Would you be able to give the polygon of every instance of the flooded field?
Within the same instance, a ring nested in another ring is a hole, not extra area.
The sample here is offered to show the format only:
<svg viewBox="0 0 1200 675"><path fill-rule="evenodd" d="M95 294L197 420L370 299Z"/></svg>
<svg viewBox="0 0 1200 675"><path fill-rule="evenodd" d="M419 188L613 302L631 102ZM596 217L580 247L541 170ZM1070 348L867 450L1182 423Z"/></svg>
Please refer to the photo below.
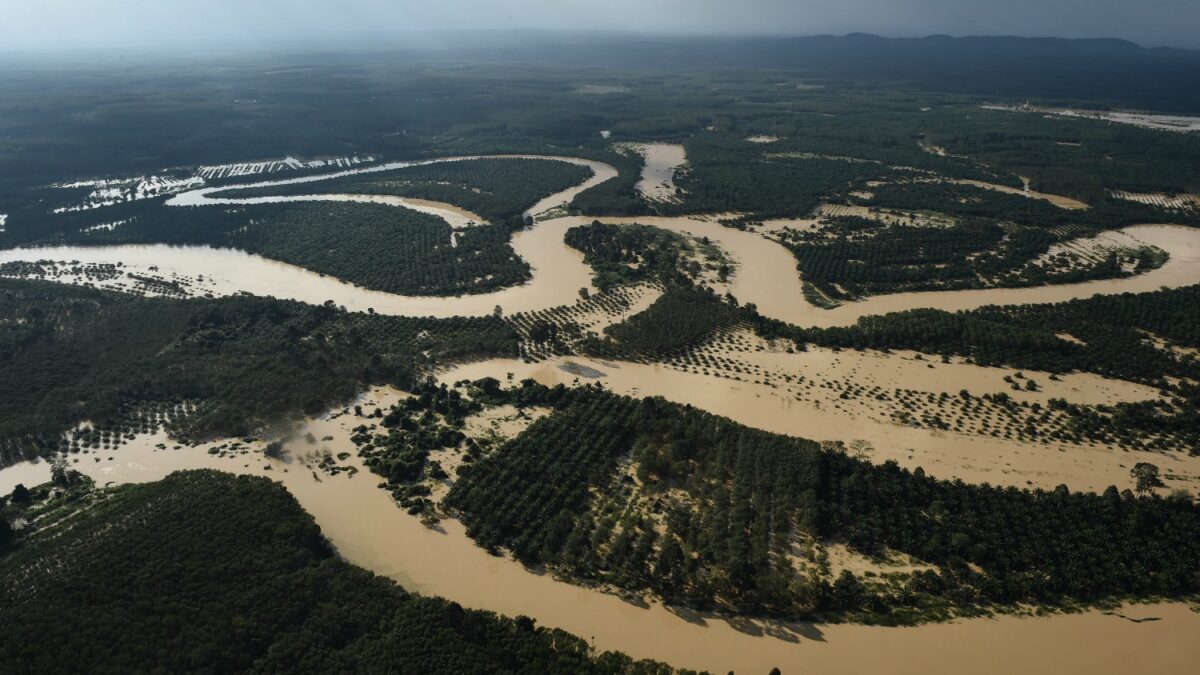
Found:
<svg viewBox="0 0 1200 675"><path fill-rule="evenodd" d="M498 303L507 312L526 311L574 303L581 287L591 288L591 272L583 262L583 255L562 243L560 230L557 242L546 239L546 231L539 229L514 234L513 248L534 267L534 281L497 292L453 297L429 296L404 296L366 289L304 268L235 249L202 246L130 245L94 247L80 246L0 250L0 263L19 261L51 261L92 265L120 265L124 273L174 280L188 279L191 296L224 296L242 293L320 304L330 300L352 311L374 310L382 314L438 317L490 315ZM92 280L80 275L63 276L63 281L109 287L121 279Z"/></svg>
<svg viewBox="0 0 1200 675"><path fill-rule="evenodd" d="M0 469L0 496L8 496L18 484L30 487L44 483L51 479L51 467L50 463L40 460L22 462Z"/></svg>
<svg viewBox="0 0 1200 675"><path fill-rule="evenodd" d="M674 172L686 163L686 154L683 145L662 143L637 143L624 146L642 155L645 161L641 179L636 186L636 190L646 199L653 201L672 201L676 199L676 187L674 183Z"/></svg>
<svg viewBox="0 0 1200 675"><path fill-rule="evenodd" d="M204 279L195 294L226 295L241 292L319 303L330 300L353 311L373 309L379 313L424 316L487 315L498 305L509 313L573 304L580 287L594 290L581 254L562 243L568 228L590 222L594 218L561 216L562 207L580 192L617 175L612 166L588 160L530 155L510 155L502 157L563 160L589 167L594 174L586 182L543 199L527 212L539 217L535 226L512 236L513 250L533 268L531 282L496 292L447 298L403 296L367 290L284 263L229 249L166 246L58 247L0 250L0 262L48 260L64 263L122 264L126 270L145 275ZM1140 225L1122 229L1123 235L1166 251L1170 257L1162 267L1134 277L1028 288L917 292L882 295L824 310L805 302L794 256L784 247L757 234L724 227L712 217L641 217L637 218L599 218L606 223L637 222L708 238L729 254L738 268L728 288L741 302L753 302L763 315L803 326L836 326L852 324L862 316L929 307L952 311L997 304L1050 303L1102 294L1151 291L1200 283L1200 230L1167 225ZM643 144L634 146L647 157L643 183L649 181L673 194L671 176L686 159L681 145ZM319 195L255 198L249 200L300 201L312 199L399 200L395 205L423 209L464 227L479 220L478 216L446 204L374 196ZM472 156L372 165L329 174L261 182L235 187L260 188L299 183L315 183L335 177L374 173L423 164L478 158ZM174 196L167 203L178 206L243 203L247 200L209 196L234 187L197 189Z"/></svg>
<svg viewBox="0 0 1200 675"><path fill-rule="evenodd" d="M900 386L934 393L969 388L974 395L1003 391L1014 395L1002 378L1013 371L962 364L929 368L927 362L906 361L903 355L850 354L816 350L801 354L776 354L759 361L785 361L771 381L763 384L763 373L740 381L694 372L685 372L669 365L603 361L575 357L531 364L504 358L455 367L440 375L443 382L513 374L515 381L530 378L546 385L598 382L611 391L632 396L657 396L696 407L758 429L817 440L869 441L874 449L870 459L878 464L892 459L908 469L922 468L933 477L971 482L1052 489L1062 483L1074 490L1103 491L1107 486L1134 487L1130 469L1136 461L1154 461L1164 468L1170 486L1200 494L1200 458L1181 452L1158 453L1128 452L1112 447L1037 442L900 425L890 418L890 409L842 400L836 390L815 393L806 387L802 398L777 375L787 372L810 380L847 381ZM1042 374L1028 373L1040 382L1057 385L1052 394L1077 402L1104 400L1140 400L1158 395L1147 387L1090 376L1071 376L1055 384Z"/></svg>
<svg viewBox="0 0 1200 675"><path fill-rule="evenodd" d="M1200 116L1166 115L1135 111L1095 110L1042 107L1025 104L1026 105L983 105L982 108L996 110L1039 113L1054 117L1090 119L1130 125L1151 129L1184 133L1200 131Z"/></svg>
<svg viewBox="0 0 1200 675"><path fill-rule="evenodd" d="M708 238L737 262L754 261L754 264L740 264L730 284L730 291L742 302L754 302L761 314L801 326L831 327L851 325L861 317L920 308L934 308L950 311L974 309L989 305L1054 303L1101 294L1105 295L1129 292L1146 292L1200 283L1200 230L1174 225L1137 225L1119 230L1124 235L1167 252L1170 257L1162 267L1136 276L1126 278L1034 287L900 293L876 296L827 310L812 305L803 299L801 280L791 253L780 245L757 234L722 226L718 222L697 218L640 217L636 218L600 218L602 222L637 222ZM576 219L577 224L590 219Z"/></svg>
<svg viewBox="0 0 1200 675"><path fill-rule="evenodd" d="M205 279L198 294L228 295L243 292L318 304L330 300L352 311L374 310L383 314L444 317L490 315L498 304L508 313L574 304L580 287L592 290L591 273L581 253L562 242L566 229L598 220L590 217L560 217L539 221L534 227L514 234L512 244L516 253L530 264L534 277L527 284L489 293L452 297L403 296L368 290L294 266L236 250L194 246L140 245L93 247L55 247L0 250L0 263L37 260L123 265L125 270L143 274ZM1120 230L1121 235L1168 252L1169 258L1162 267L1132 277L1036 287L913 292L875 296L827 310L809 304L802 295L802 282L792 254L784 247L757 234L725 227L706 218L660 217L597 218L606 223L640 223L707 238L727 253L738 268L728 288L741 302L754 302L762 315L800 325L825 327L851 325L861 317L927 307L949 311L973 309L988 305L1060 302L1094 295L1152 291L1200 283L1200 230L1174 225L1139 225Z"/></svg>
<svg viewBox="0 0 1200 675"><path fill-rule="evenodd" d="M1114 198L1135 202L1171 211L1189 211L1200 210L1200 196L1189 194L1146 193L1120 190L1109 190L1108 194Z"/></svg>
<svg viewBox="0 0 1200 675"><path fill-rule="evenodd" d="M307 423L317 444L293 447L281 460L267 459L259 448L231 453L221 442L182 448L162 434L142 436L120 448L72 456L73 466L102 484L151 481L179 469L204 467L267 476L287 486L347 560L397 580L409 589L509 615L524 614L592 640L596 647L713 671L764 672L773 667L821 672L984 673L1043 669L1048 662L1065 673L1149 668L1155 672L1188 672L1200 655L1192 635L1200 626L1200 615L1179 604L1138 606L1113 615L1098 612L1043 618L1002 617L900 629L847 625L785 624L698 614L567 584L477 548L453 519L431 529L400 509L355 456L349 430L369 421L339 411ZM599 382L613 391L636 396L661 395L765 430L820 440L869 442L873 462L893 461L940 478L998 485L1101 491L1109 485L1131 487L1130 467L1147 456L1105 446L1037 442L986 435L971 422L952 432L899 423L891 406L868 397L842 398L846 383L931 397L943 392L1008 393L1017 401L1044 404L1053 396L1083 405L1148 400L1160 395L1152 388L1078 373L1057 378L1029 371L1019 376L1039 383L1036 391L1011 391L1012 371L957 362L937 363L906 353L835 352L819 349L790 354L747 335L703 347L738 363L742 371L701 369L684 361L647 364L558 358L536 363L499 359L454 367L439 375L445 381L483 377L533 378L545 384ZM562 207L581 191L617 175L613 168L596 162L569 160L593 168L588 182L546 198L528 211L538 222L513 236L512 247L534 269L532 282L497 292L459 297L410 297L370 291L285 263L230 249L164 246L62 247L0 251L0 262L54 260L63 266L110 265L121 271L184 281L190 295L224 295L247 292L319 304L330 300L351 310L426 316L487 315L499 304L506 314L577 304L580 287L595 291L581 254L562 243L565 232L594 218L563 215ZM1200 283L1200 231L1171 225L1136 225L1111 236L1160 248L1171 255L1164 266L1136 277L1034 288L908 293L879 296L826 311L807 304L792 253L761 234L724 227L713 217L599 218L606 223L643 223L705 239L722 249L737 270L726 286L742 303L753 302L762 314L803 326L845 326L867 315L925 307L953 310L999 304L1056 302L1098 294L1147 291ZM685 161L680 145L653 144L646 147L646 194L674 198L673 170ZM444 204L357 195L312 195L265 200L374 200L439 215L458 228L481 221L475 215ZM1176 452L1154 454L1169 487L1200 493L1200 458ZM48 480L50 465L26 463L0 470L0 491ZM529 421L504 408L471 424L502 436L518 432ZM206 189L179 194L170 203L187 207L256 201L212 197ZM330 475L316 466L322 456L345 452L352 472ZM378 388L363 396L363 405L389 405L402 395ZM118 282L66 271L58 280L102 286ZM334 175L365 173L412 165L403 163L351 169ZM258 183L254 187L326 180L328 175ZM628 310L644 309L659 293L650 288ZM765 229L814 223L810 220L771 222Z"/></svg>
<svg viewBox="0 0 1200 675"><path fill-rule="evenodd" d="M214 197L209 195L240 189L261 189L286 185L316 183L338 178L392 171L412 167L451 162L487 159L517 159L561 161L589 168L594 174L581 184L548 196L526 212L533 217L545 211L568 203L579 193L618 175L614 168L601 162L564 156L518 155L476 155L393 162L350 169L333 173L312 175L292 178L193 190L175 195L166 202L168 206L194 206L314 201L368 201L412 208L444 218L454 227L468 219L483 222L478 216L454 206L436 202L395 197L364 195L304 195L254 198Z"/></svg>
<svg viewBox="0 0 1200 675"><path fill-rule="evenodd" d="M534 617L540 625L560 627L588 639L600 650L621 650L637 658L659 658L679 667L753 673L780 667L786 672L1007 673L1017 671L1038 672L1051 662L1060 672L1189 672L1200 652L1192 637L1200 627L1200 616L1183 604L1130 606L1115 614L1097 612L1036 618L1001 617L904 628L774 622L723 617L669 608L655 602L629 602L616 596L562 582L505 558L489 555L466 537L459 522L448 520L432 530L401 510L354 455L349 431L367 420L339 412L310 421L304 430L323 440L313 445L296 444L279 460L268 460L254 447L241 454L228 452L225 441L181 448L162 434L141 436L121 448L72 456L74 468L95 479L99 485L154 481L180 469L205 468L265 476L283 483L314 518L344 559L396 580L410 590L445 597L465 606ZM324 451L352 453L342 464L358 471L329 476L314 465ZM363 406L390 405L400 394L380 388L363 396ZM0 469L0 484L11 483L10 474L23 468Z"/></svg>
<svg viewBox="0 0 1200 675"><path fill-rule="evenodd" d="M1075 210L1083 210L1089 207L1086 203L1069 197L1035 191L1030 189L1027 182L1023 189L981 181L965 179L952 181L958 184L967 185L1019 196L1042 200L1064 209Z"/></svg>
<svg viewBox="0 0 1200 675"><path fill-rule="evenodd" d="M1165 288L1176 288L1200 283L1200 230L1175 225L1136 225L1119 231L1147 245L1156 247L1168 252L1169 258L1163 266L1145 273L1125 278L1033 287L948 291L910 292L876 296L826 311L808 307L792 310L788 320L801 325L833 326L850 324L864 316L928 307L951 311L974 309L989 305L1054 303L1093 296L1156 291Z"/></svg>

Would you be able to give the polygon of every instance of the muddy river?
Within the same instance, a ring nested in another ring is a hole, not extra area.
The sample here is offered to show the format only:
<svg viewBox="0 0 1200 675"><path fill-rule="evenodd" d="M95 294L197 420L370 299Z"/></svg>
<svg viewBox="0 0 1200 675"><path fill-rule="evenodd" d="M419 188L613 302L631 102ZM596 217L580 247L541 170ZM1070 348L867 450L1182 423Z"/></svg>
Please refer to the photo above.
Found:
<svg viewBox="0 0 1200 675"><path fill-rule="evenodd" d="M1128 607L1121 616L1094 612L1038 618L1001 617L909 628L769 623L682 612L564 583L474 547L457 522L445 521L434 531L399 509L368 472L330 477L306 467L305 454L322 449L353 454L346 464L360 468L348 431L364 420L337 414L309 421L315 438L333 437L316 448L294 448L284 461L268 461L259 453L228 457L207 454L207 446L178 448L163 435L143 436L119 449L78 456L74 467L104 484L156 480L176 469L208 467L272 477L287 486L347 560L399 581L409 589L509 615L525 614L593 641L596 647L718 672L764 673L776 665L786 672L851 673L1192 672L1200 658L1200 616L1181 603ZM622 393L665 396L768 430L815 438L872 440L879 460L895 459L905 466L921 466L932 475L1023 486L1067 483L1074 489L1099 489L1128 478L1129 456L1106 449L1056 448L910 428L875 421L854 408L797 401L784 389L756 382L734 382L652 365L588 362L607 387ZM234 250L167 246L65 247L0 251L0 261L47 260L122 264L126 270L193 279L195 294L225 295L246 292L317 303L331 300L352 310L420 316L485 315L499 305L508 313L575 303L579 288L592 286L581 254L562 243L566 229L593 219L557 215L576 193L617 175L613 168L596 162L566 159L593 169L587 182L549 197L531 209L536 225L513 236L513 247L534 269L530 283L498 292L449 298L400 296L370 291L281 262ZM804 326L848 325L863 316L923 307L957 310L996 304L1055 302L1105 293L1141 292L1200 283L1200 230L1164 225L1139 225L1124 232L1171 255L1164 267L1132 278L1033 288L893 294L822 311L804 301L794 258L784 247L757 234L731 229L705 218L637 218L641 222L710 239L739 264L728 289L743 302L754 302L762 314ZM901 356L839 355L820 351L804 355L760 354L755 362L765 369L872 378L886 386L971 387L974 393L1004 390L1003 370L940 364L936 373ZM1150 389L1083 376L1068 376L1035 396L1059 395L1082 403L1136 400L1155 396ZM559 362L490 361L457 367L441 376L448 380L511 373L549 383L579 380ZM0 491L45 481L50 469L44 462L0 469ZM169 203L185 207L246 201L211 197L216 188L179 194ZM416 204L462 228L479 221L474 215L444 204ZM247 188L319 181L326 175L254 183ZM1167 473L1200 476L1200 467L1187 458ZM389 170L417 163L395 163L341 172L338 176ZM385 404L399 395L375 389L363 399ZM684 158L663 155L661 166L677 166ZM288 200L349 198L320 194ZM664 173L647 178L664 187ZM631 222L636 219L601 218L606 222Z"/></svg>
<svg viewBox="0 0 1200 675"><path fill-rule="evenodd" d="M398 295L366 289L295 266L238 250L200 246L136 245L87 247L71 246L0 250L0 263L14 261L42 261L123 264L127 272L148 275L207 279L196 289L219 296L242 292L319 304L329 300L352 311L374 310L382 314L439 317L488 315L499 304L506 313L536 310L575 303L581 286L593 290L590 271L581 253L562 242L568 228L598 219L573 216L546 219L512 237L513 250L531 265L533 278L528 283L494 292L452 297ZM1125 235L1167 251L1170 259L1160 268L1128 278L1034 287L898 293L871 297L827 310L809 304L802 296L802 282L792 254L781 245L756 234L728 228L704 218L639 217L635 218L599 218L603 223L639 222L707 238L721 247L738 266L728 288L742 303L753 302L761 314L802 326L849 326L861 317L920 308L935 308L949 311L973 309L988 305L1053 303L1100 294L1143 292L1200 284L1200 230L1175 225L1137 225L1121 230Z"/></svg>
<svg viewBox="0 0 1200 675"><path fill-rule="evenodd" d="M1076 673L1122 672L1191 673L1200 651L1194 636L1200 628L1200 616L1182 604L1129 606L1116 615L1097 612L1039 618L1000 617L905 628L789 623L729 618L668 608L654 602L632 601L563 582L477 548L456 521L445 521L435 530L399 509L355 456L343 463L360 469L356 475L328 476L306 465L306 454L324 450L353 452L349 431L364 421L350 414L312 419L307 429L317 438L333 437L312 447L291 447L282 461L265 459L259 451L230 457L208 454L209 445L179 447L163 434L141 436L117 450L80 455L72 466L104 485L155 481L178 469L207 468L264 476L282 482L314 518L344 559L394 579L410 590L445 597L470 607L533 617L542 625L559 627L590 640L600 650L621 650L635 657L661 659L678 666L721 672L764 673L776 666L784 671L827 674L879 672L920 674L1041 672ZM387 405L398 397L393 391L374 390L363 397L363 402ZM0 470L0 484L11 483L10 474L28 471L20 465Z"/></svg>

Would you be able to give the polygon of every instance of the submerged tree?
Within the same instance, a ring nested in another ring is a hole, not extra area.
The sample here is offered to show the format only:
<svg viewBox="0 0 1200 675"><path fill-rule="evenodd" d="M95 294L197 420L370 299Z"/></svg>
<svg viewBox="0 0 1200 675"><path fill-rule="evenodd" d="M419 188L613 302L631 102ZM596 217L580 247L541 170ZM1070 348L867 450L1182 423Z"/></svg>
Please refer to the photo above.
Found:
<svg viewBox="0 0 1200 675"><path fill-rule="evenodd" d="M1151 492L1154 488L1165 486L1160 477L1160 470L1156 465L1146 462L1138 462L1133 468L1130 473L1136 482L1135 488L1137 492L1142 493Z"/></svg>
<svg viewBox="0 0 1200 675"><path fill-rule="evenodd" d="M27 488L22 484L17 484L14 488L11 494L11 501L14 503L26 504L31 501L31 497Z"/></svg>

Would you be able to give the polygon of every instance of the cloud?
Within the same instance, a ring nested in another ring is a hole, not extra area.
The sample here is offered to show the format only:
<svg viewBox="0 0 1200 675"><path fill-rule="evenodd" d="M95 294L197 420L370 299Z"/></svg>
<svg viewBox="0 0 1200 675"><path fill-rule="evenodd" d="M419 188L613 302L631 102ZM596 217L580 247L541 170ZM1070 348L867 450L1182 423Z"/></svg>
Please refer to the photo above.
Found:
<svg viewBox="0 0 1200 675"><path fill-rule="evenodd" d="M47 49L165 45L199 45L218 42L249 46L289 39L329 42L359 34L408 34L444 30L522 29L588 31L628 31L652 34L809 34L863 31L892 36L995 34L1078 37L1120 37L1151 45L1200 46L1194 28L1200 24L1200 2L1192 0L946 0L604 0L324 0L8 0L0 12L0 49Z"/></svg>

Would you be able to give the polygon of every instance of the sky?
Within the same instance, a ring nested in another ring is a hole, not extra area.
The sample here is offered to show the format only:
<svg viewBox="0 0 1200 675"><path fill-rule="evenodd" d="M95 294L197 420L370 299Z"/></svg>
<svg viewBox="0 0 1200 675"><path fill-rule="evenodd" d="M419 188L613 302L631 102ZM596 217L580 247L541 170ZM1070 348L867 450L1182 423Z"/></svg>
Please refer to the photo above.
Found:
<svg viewBox="0 0 1200 675"><path fill-rule="evenodd" d="M426 47L448 39L430 31L479 30L627 31L648 34L743 34L802 35L868 32L891 37L914 37L932 34L1082 37L1119 37L1148 46L1200 47L1200 0L0 0L0 51L46 50L167 46L178 49L221 43L246 48L282 41L312 42L315 47L337 47L338 41L364 34L393 34Z"/></svg>

